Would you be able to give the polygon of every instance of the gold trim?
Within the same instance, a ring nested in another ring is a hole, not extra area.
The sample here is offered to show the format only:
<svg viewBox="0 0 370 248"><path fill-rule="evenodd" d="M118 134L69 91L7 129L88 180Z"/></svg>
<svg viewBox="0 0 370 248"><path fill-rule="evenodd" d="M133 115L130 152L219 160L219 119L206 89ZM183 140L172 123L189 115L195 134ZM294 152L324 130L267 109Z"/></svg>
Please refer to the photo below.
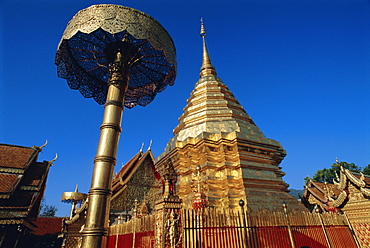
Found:
<svg viewBox="0 0 370 248"><path fill-rule="evenodd" d="M338 198L333 201L333 205L334 207L338 207L343 204L345 200L346 200L348 195L346 191L342 191L339 195Z"/></svg>
<svg viewBox="0 0 370 248"><path fill-rule="evenodd" d="M359 187L365 187L366 185L366 183L360 179L359 179L353 175L350 171L346 169L345 172L346 176L350 179L350 181Z"/></svg>
<svg viewBox="0 0 370 248"><path fill-rule="evenodd" d="M360 191L365 195L370 197L370 189L368 188L360 188Z"/></svg>

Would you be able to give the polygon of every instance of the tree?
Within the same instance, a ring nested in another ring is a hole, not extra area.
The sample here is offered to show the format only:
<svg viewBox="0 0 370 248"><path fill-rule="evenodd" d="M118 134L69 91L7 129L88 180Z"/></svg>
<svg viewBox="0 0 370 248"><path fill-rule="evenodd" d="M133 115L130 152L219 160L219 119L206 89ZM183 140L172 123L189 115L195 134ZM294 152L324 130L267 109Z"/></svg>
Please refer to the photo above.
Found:
<svg viewBox="0 0 370 248"><path fill-rule="evenodd" d="M365 168L364 166L362 173L365 175L366 175L370 176L370 164L368 164Z"/></svg>
<svg viewBox="0 0 370 248"><path fill-rule="evenodd" d="M57 208L53 205L48 205L47 206L46 201L44 197L41 202L40 208L40 212L39 216L42 217L55 217L57 210Z"/></svg>
<svg viewBox="0 0 370 248"><path fill-rule="evenodd" d="M352 163L343 162L339 162L339 164L337 163L332 164L332 165L329 169L325 168L320 170L317 170L315 174L313 175L312 179L317 182L324 182L333 183L333 180L336 179L336 178L340 171L340 165L349 170L353 172L359 173L361 172L366 175L370 175L370 164L364 168L358 167L356 164ZM304 177L305 182L306 186L311 178L307 177L305 179Z"/></svg>

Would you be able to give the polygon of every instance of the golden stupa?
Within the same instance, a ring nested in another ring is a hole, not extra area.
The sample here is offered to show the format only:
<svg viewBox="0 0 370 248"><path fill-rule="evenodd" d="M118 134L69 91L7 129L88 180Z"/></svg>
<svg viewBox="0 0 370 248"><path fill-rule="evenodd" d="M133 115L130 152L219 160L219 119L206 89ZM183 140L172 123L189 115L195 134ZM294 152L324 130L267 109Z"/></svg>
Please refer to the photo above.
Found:
<svg viewBox="0 0 370 248"><path fill-rule="evenodd" d="M169 167L173 167L177 174L177 194L182 200L183 208L191 208L192 202L196 196L197 166L200 166L201 191L205 194L209 207L234 208L239 207L238 202L242 199L250 211L282 211L282 206L285 201L291 210L308 211L295 198L288 194L288 185L282 178L285 174L278 165L287 154L279 142L265 137L228 88L217 75L216 71L211 62L205 39L206 33L202 22L201 29L201 35L203 43L203 56L199 79L190 95L183 113L179 119L179 123L174 130L174 137L168 142L164 152L158 157L156 165L158 171L162 171Z"/></svg>

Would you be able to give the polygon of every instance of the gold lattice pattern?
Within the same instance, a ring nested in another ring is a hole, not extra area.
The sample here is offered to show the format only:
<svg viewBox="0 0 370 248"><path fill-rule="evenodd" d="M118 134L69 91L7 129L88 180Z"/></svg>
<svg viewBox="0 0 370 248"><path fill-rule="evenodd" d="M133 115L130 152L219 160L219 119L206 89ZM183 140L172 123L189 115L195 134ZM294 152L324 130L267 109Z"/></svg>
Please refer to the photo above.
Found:
<svg viewBox="0 0 370 248"><path fill-rule="evenodd" d="M355 223L357 224L353 224L353 227L360 243L362 248L370 248L370 223Z"/></svg>

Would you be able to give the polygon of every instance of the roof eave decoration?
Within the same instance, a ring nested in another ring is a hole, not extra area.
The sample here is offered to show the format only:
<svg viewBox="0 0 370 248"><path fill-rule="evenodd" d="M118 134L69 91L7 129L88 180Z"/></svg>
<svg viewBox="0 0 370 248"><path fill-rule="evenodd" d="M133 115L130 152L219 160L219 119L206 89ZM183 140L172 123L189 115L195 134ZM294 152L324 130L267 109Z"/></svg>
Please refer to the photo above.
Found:
<svg viewBox="0 0 370 248"><path fill-rule="evenodd" d="M339 207L344 203L347 198L348 195L346 191L342 191L337 198L337 200L336 198L333 202L333 206L335 207Z"/></svg>
<svg viewBox="0 0 370 248"><path fill-rule="evenodd" d="M327 208L326 203L327 202L323 202L317 198L312 194L310 194L309 196L308 194L307 201L310 204L315 204L319 205L322 209L326 209Z"/></svg>
<svg viewBox="0 0 370 248"><path fill-rule="evenodd" d="M358 178L353 175L349 170L345 169L344 171L345 175L349 178L351 182L355 184L357 186L361 188L366 186L366 185L365 181L361 180L361 178Z"/></svg>
<svg viewBox="0 0 370 248"><path fill-rule="evenodd" d="M52 166L54 162L58 159L58 155L56 152L54 159L53 159L49 161L47 161L49 166Z"/></svg>
<svg viewBox="0 0 370 248"><path fill-rule="evenodd" d="M347 184L347 178L343 171L341 169L340 174L340 179L338 187L339 190L344 190L346 188Z"/></svg>
<svg viewBox="0 0 370 248"><path fill-rule="evenodd" d="M320 201L324 203L327 203L328 201L329 200L325 197L326 196L322 197L315 192L310 188L307 187L307 189L311 194L313 196Z"/></svg>
<svg viewBox="0 0 370 248"><path fill-rule="evenodd" d="M33 146L32 148L39 150L40 153L44 147L48 144L48 140L46 140L44 144L38 147L39 146Z"/></svg>
<svg viewBox="0 0 370 248"><path fill-rule="evenodd" d="M0 225L23 225L32 230L34 230L36 227L36 225L31 222L27 220L22 218L23 219L6 219L0 220Z"/></svg>
<svg viewBox="0 0 370 248"><path fill-rule="evenodd" d="M370 197L370 189L368 188L360 188L360 191L365 195L369 197Z"/></svg>
<svg viewBox="0 0 370 248"><path fill-rule="evenodd" d="M0 199L6 199L10 198L10 194L5 194L1 193L0 195Z"/></svg>

